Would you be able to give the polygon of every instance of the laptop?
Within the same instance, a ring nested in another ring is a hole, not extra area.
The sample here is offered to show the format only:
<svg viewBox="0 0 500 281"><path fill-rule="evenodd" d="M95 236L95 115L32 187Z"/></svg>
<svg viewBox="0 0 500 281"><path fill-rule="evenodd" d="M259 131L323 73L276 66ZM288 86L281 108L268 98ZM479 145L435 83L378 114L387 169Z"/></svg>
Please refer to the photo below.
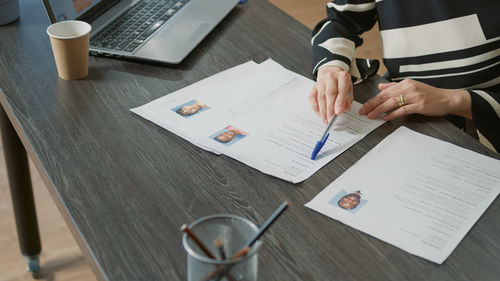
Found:
<svg viewBox="0 0 500 281"><path fill-rule="evenodd" d="M42 0L52 24L53 23L66 20L83 20L92 26L90 37L90 54L120 58L144 60L154 62L173 64L179 64L196 46L236 5L240 0Z"/></svg>

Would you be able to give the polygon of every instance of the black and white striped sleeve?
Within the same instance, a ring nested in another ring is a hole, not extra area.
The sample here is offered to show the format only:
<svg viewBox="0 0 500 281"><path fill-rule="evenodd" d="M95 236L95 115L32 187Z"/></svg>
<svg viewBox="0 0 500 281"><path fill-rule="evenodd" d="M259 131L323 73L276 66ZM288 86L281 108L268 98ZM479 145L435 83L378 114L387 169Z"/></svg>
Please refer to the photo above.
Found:
<svg viewBox="0 0 500 281"><path fill-rule="evenodd" d="M482 143L495 150L498 154L500 151L500 91L497 89L486 89L482 90L469 90L471 97L471 107L473 120L479 136Z"/></svg>
<svg viewBox="0 0 500 281"><path fill-rule="evenodd" d="M313 30L313 36L311 40L313 51L313 74L315 78L320 67L328 65L332 65L337 66L349 72L353 78L360 78L363 76L353 58L355 48L362 44L362 38L359 36L373 27L377 20L377 13L375 0L335 0L327 4L327 18L319 22Z"/></svg>

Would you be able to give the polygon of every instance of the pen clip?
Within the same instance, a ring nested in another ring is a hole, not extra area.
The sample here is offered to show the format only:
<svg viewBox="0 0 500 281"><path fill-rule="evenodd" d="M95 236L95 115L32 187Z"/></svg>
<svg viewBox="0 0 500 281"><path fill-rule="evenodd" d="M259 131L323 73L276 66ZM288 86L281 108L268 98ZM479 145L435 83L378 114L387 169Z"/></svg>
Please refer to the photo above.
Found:
<svg viewBox="0 0 500 281"><path fill-rule="evenodd" d="M315 160L316 157L319 152L322 148L326 142L330 134L329 132L324 139L325 140L319 141L318 141L311 155L311 160Z"/></svg>

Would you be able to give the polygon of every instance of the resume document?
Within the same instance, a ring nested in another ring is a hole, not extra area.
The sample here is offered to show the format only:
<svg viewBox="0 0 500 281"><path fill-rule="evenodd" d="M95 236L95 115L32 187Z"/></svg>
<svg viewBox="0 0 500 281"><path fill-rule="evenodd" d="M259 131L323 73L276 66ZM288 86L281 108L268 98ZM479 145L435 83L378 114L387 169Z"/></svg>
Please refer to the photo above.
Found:
<svg viewBox="0 0 500 281"><path fill-rule="evenodd" d="M308 95L314 84L313 81L286 69L272 60L268 60L260 64L249 62L227 70L137 108L130 110L202 148L218 154L224 154L265 173L295 183L303 181L329 162L383 123L381 120L372 120L357 114L361 104L353 102L351 111L340 115L330 131L330 137L315 161L309 159L313 149L325 130L321 118L316 115L309 106Z"/></svg>
<svg viewBox="0 0 500 281"><path fill-rule="evenodd" d="M418 256L439 264L443 263L479 218L500 192L500 161L415 132L405 127L400 127L376 146L355 164L334 181L305 206L310 208Z"/></svg>

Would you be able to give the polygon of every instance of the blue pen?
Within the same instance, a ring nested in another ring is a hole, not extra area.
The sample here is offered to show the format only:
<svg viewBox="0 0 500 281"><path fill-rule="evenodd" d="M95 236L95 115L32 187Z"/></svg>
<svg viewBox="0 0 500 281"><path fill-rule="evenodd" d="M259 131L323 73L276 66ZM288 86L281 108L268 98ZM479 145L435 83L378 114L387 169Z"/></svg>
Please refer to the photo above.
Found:
<svg viewBox="0 0 500 281"><path fill-rule="evenodd" d="M329 131L334 122L338 115L335 115L331 120L323 135L320 140L321 141L318 141L311 155L311 160L315 160L315 159L322 148L326 142L330 134L329 135ZM347 96L348 98L351 94L351 92L349 92L348 91Z"/></svg>
<svg viewBox="0 0 500 281"><path fill-rule="evenodd" d="M326 129L323 135L319 141L317 143L311 155L311 160L315 160L316 157L326 142L330 134L329 135L329 131L331 127L334 123L338 115L335 115L331 120Z"/></svg>

